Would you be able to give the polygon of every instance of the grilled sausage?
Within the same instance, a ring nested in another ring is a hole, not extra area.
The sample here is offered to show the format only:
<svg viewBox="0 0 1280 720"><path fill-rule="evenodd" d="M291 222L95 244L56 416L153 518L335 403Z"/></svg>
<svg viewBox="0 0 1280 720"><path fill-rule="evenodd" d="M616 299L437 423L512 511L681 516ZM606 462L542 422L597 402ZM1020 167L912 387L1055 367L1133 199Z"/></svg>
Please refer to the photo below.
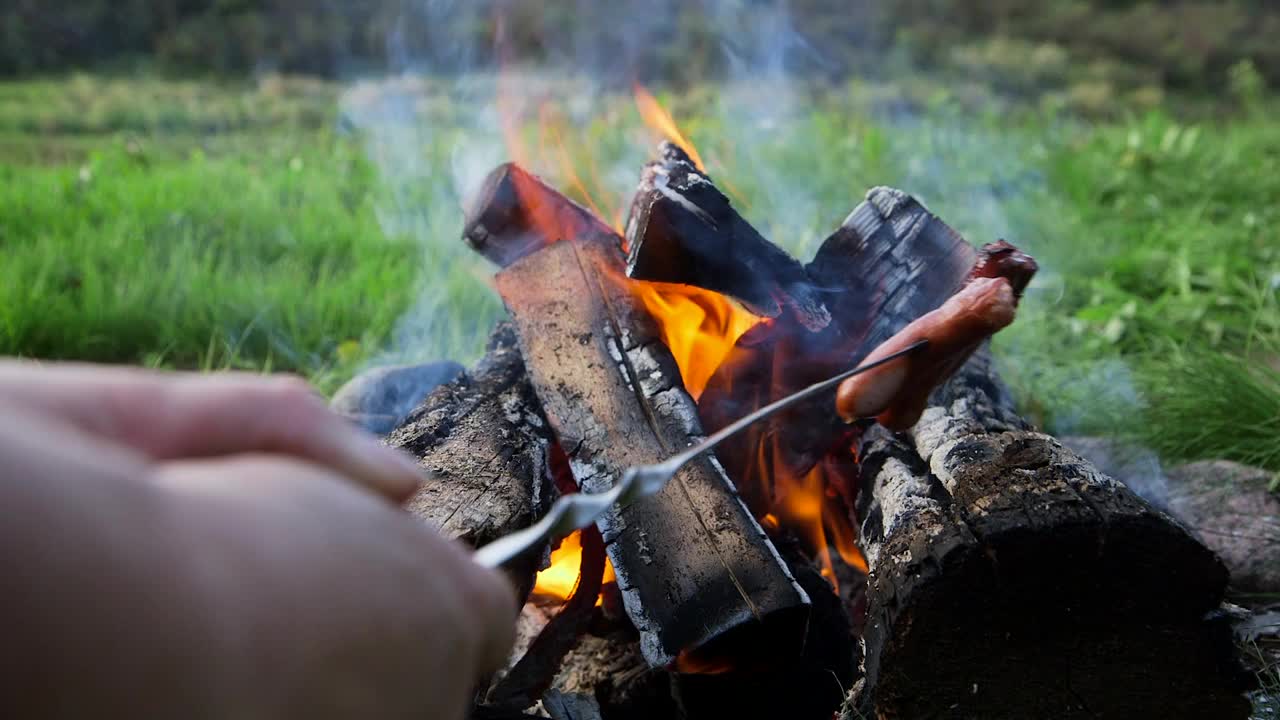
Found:
<svg viewBox="0 0 1280 720"><path fill-rule="evenodd" d="M845 421L874 417L883 425L894 430L904 430L914 425L922 413L932 389L948 378L978 347L983 341L1013 321L1017 303L1013 285L1006 277L975 277L940 307L918 318L870 353L864 361L870 362L902 349L923 338L930 343L919 352L843 382L837 391L836 409Z"/></svg>

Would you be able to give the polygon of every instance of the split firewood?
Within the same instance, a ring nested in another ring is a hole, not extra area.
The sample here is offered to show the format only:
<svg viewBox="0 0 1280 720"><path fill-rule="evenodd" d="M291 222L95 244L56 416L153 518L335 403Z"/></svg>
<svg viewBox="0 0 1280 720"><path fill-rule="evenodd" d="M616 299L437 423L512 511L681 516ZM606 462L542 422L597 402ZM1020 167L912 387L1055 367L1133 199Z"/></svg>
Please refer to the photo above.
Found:
<svg viewBox="0 0 1280 720"><path fill-rule="evenodd" d="M831 317L800 263L765 238L734 209L729 200L680 148L666 141L660 147L660 159L645 166L625 230L629 250L628 275L638 279L694 285L732 296L758 315L777 318L786 308L800 325L815 331L826 326Z"/></svg>
<svg viewBox="0 0 1280 720"><path fill-rule="evenodd" d="M517 326L530 377L584 492L599 492L613 485L628 467L660 461L698 440L702 435L694 403L681 385L679 372L654 323L622 273L622 259L612 238L580 238L548 247L513 264L497 276L497 285ZM599 523L629 617L640 631L643 653L651 664L701 663L727 655L747 660L761 653L781 659L799 654L809 602L713 456L705 456L687 464L661 493L610 511Z"/></svg>
<svg viewBox="0 0 1280 720"><path fill-rule="evenodd" d="M513 163L504 163L489 174L468 206L462 238L473 249L502 268L550 243L570 237L607 234L612 235L612 231L591 212L556 191L539 178Z"/></svg>
<svg viewBox="0 0 1280 720"><path fill-rule="evenodd" d="M555 495L549 468L549 455L556 442L528 379L512 325L502 323L492 335L486 354L474 368L435 390L388 438L388 444L418 457L428 479L406 505L408 510L449 536L476 548L532 524L549 506ZM541 555L535 553L504 568L522 598L528 595Z"/></svg>
<svg viewBox="0 0 1280 720"><path fill-rule="evenodd" d="M661 460L702 436L695 405L681 384L679 371L654 322L626 278L620 238L589 213L512 165L492 175L490 187L515 186L519 191L483 193L469 215L484 227L482 252L501 261L519 257L497 276L498 289L513 316L533 387L584 491L597 491L611 486L628 466ZM660 667L743 651L785 658L800 653L808 610L808 600L712 455L688 464L662 493L613 511L599 523L628 616L640 632L645 658ZM485 202L506 203L511 197L538 208L488 208Z"/></svg>
<svg viewBox="0 0 1280 720"><path fill-rule="evenodd" d="M558 612L539 633L519 660L487 693L486 704L521 709L531 706L537 698L549 689L565 657L575 646L591 620L601 589L606 557L603 540L598 530L593 526L581 530L581 556L578 582L570 596Z"/></svg>

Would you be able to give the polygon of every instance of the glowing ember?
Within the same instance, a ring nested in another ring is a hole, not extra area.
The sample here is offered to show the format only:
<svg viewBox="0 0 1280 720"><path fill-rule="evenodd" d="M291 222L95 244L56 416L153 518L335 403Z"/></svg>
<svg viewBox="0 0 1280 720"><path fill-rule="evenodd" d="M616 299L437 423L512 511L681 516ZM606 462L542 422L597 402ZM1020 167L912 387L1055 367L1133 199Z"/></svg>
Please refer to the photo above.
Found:
<svg viewBox="0 0 1280 720"><path fill-rule="evenodd" d="M705 167L701 158L693 144L682 134L672 117L644 87L637 84L634 88L634 95L637 106L643 120L649 127L661 133L665 138L679 147L689 156L698 170L705 172Z"/></svg>
<svg viewBox="0 0 1280 720"><path fill-rule="evenodd" d="M535 595L563 601L569 597L578 583L581 563L582 550L580 532L574 532L563 540L558 548L551 553L549 566L537 574L533 591ZM610 561L606 558L602 584L617 581ZM596 604L601 605L601 599L597 597Z"/></svg>
<svg viewBox="0 0 1280 720"><path fill-rule="evenodd" d="M633 286L646 308L659 324L662 336L680 368L685 388L696 401L700 397L708 382L742 335L761 320L727 297L716 292L686 285L636 281Z"/></svg>

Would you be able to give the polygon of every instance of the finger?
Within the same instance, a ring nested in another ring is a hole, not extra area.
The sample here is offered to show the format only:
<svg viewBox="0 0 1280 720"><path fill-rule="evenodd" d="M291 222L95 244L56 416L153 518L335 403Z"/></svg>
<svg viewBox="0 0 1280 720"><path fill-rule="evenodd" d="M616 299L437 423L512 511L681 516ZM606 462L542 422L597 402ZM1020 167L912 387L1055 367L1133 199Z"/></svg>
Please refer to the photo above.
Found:
<svg viewBox="0 0 1280 720"><path fill-rule="evenodd" d="M460 567L461 581L457 584L468 607L475 613L476 640L478 651L475 672L477 676L496 670L505 664L515 640L515 621L519 613L515 590L506 577L499 572L479 565L470 559L470 551L455 544L463 556Z"/></svg>
<svg viewBox="0 0 1280 720"><path fill-rule="evenodd" d="M396 502L407 499L421 483L422 476L413 459L388 447L330 411L320 397L302 380L292 377L272 377L233 373L204 375L154 372L128 368L82 365L44 365L9 361L0 363L0 396L51 414L88 432L128 445L156 459L207 457L252 452L284 454L306 459L331 468Z"/></svg>

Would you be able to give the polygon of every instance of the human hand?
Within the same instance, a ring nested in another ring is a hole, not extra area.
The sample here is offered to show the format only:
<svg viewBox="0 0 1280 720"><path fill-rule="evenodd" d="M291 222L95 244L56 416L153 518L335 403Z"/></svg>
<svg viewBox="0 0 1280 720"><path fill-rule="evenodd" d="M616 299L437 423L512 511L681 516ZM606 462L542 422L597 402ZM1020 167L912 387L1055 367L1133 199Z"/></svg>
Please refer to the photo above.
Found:
<svg viewBox="0 0 1280 720"><path fill-rule="evenodd" d="M505 580L472 564L463 548L440 537L390 503L411 494L418 480L412 465L326 411L322 402L296 381L228 376L203 378L84 367L45 367L0 362L0 487L14 522L0 523L0 542L17 591L2 602L22 667L8 677L16 716L209 715L219 717L462 717L475 677L500 663L511 641L514 600Z"/></svg>

